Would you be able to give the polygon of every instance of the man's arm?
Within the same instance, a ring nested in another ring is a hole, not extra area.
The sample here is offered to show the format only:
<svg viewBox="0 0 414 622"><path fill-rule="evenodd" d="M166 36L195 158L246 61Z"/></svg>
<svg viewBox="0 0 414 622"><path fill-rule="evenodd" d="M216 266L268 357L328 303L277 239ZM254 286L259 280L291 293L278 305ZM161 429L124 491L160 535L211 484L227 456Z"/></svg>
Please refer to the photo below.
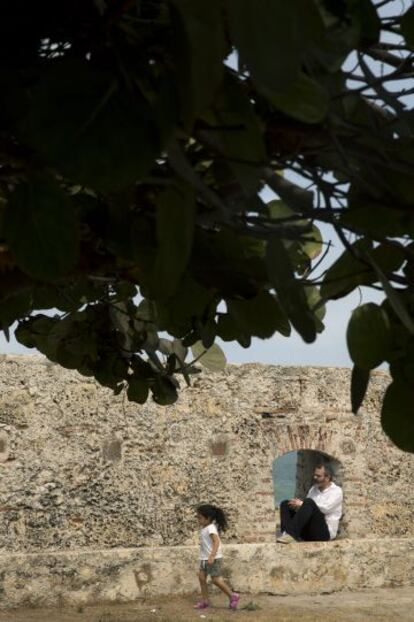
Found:
<svg viewBox="0 0 414 622"><path fill-rule="evenodd" d="M332 491L326 498L321 501L318 498L318 504L317 502L318 507L323 514L328 514L335 510L342 502L343 498L342 488L337 488Z"/></svg>
<svg viewBox="0 0 414 622"><path fill-rule="evenodd" d="M298 509L302 506L303 502L304 501L298 498L294 498L288 501L288 505L292 508L297 510ZM310 494L313 489L313 485L309 490L306 496L307 497L309 497Z"/></svg>

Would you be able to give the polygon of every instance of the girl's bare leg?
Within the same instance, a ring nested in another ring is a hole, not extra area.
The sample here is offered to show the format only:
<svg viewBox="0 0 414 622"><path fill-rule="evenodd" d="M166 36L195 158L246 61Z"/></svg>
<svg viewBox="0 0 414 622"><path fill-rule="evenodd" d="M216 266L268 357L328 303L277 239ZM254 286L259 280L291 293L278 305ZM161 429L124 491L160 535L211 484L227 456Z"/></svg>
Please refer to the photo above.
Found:
<svg viewBox="0 0 414 622"><path fill-rule="evenodd" d="M206 601L210 600L209 599L208 594L207 581L207 577L206 573L202 570L199 570L198 576L200 585L202 599Z"/></svg>
<svg viewBox="0 0 414 622"><path fill-rule="evenodd" d="M222 577L212 577L211 579L214 584L221 589L231 600L231 597L233 593L229 586L227 584Z"/></svg>

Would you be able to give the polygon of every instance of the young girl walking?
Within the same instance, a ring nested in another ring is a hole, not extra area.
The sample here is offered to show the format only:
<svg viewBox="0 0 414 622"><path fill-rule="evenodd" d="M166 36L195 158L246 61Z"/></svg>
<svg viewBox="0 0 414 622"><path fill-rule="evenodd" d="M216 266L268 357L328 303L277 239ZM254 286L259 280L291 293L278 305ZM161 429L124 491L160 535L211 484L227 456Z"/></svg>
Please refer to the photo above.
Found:
<svg viewBox="0 0 414 622"><path fill-rule="evenodd" d="M197 517L200 528L200 566L198 575L201 591L201 600L195 605L195 609L204 609L209 607L210 603L208 595L207 580L209 575L213 583L229 597L229 608L235 610L240 599L240 595L232 591L221 575L222 551L220 536L218 531L224 531L227 527L227 519L222 509L212 505L200 505L197 509Z"/></svg>

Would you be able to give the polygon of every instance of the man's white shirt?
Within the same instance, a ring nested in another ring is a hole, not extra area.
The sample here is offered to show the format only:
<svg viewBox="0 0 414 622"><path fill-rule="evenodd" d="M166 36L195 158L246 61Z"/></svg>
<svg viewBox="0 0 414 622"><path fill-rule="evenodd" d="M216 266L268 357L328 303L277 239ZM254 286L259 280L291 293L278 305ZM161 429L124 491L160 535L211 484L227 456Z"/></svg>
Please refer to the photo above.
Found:
<svg viewBox="0 0 414 622"><path fill-rule="evenodd" d="M332 482L325 490L321 491L317 485L313 485L308 492L307 497L313 499L323 514L330 533L330 539L334 539L337 534L339 521L342 515L342 511L343 493L341 487Z"/></svg>

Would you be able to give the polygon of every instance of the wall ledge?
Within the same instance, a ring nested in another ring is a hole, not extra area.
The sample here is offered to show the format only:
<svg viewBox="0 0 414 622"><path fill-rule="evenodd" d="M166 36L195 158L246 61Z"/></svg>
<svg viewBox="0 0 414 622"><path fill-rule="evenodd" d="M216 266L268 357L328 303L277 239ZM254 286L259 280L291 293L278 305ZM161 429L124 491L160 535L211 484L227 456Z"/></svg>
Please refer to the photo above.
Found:
<svg viewBox="0 0 414 622"><path fill-rule="evenodd" d="M1 553L0 558L0 573L3 588L1 608L71 606L134 601L144 597L193 592L197 589L197 547L193 546L169 547L115 548L98 550L86 549L32 553ZM224 573L236 590L243 592L280 594L318 594L346 590L355 590L414 585L414 538L367 538L363 539L344 539L322 543L268 544L224 544Z"/></svg>

